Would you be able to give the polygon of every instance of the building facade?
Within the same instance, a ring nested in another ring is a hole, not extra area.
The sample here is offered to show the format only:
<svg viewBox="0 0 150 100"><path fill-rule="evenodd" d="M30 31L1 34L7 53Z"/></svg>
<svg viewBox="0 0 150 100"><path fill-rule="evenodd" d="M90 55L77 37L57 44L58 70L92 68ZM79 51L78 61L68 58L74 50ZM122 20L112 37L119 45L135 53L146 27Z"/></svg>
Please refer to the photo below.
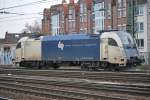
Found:
<svg viewBox="0 0 150 100"><path fill-rule="evenodd" d="M78 4L73 1L75 0L70 0L70 3L68 5L67 15L66 20L66 33L75 33L79 32L79 12L78 14L79 10L79 5Z"/></svg>
<svg viewBox="0 0 150 100"><path fill-rule="evenodd" d="M50 12L50 24L49 22L50 26L50 34L53 35L58 35L63 33L64 31L65 23L64 25L63 21L64 23L64 19L63 15L64 17L63 12L64 14L63 9L63 5L61 4L57 5L55 5L51 7ZM60 27L63 26L64 26L64 27Z"/></svg>
<svg viewBox="0 0 150 100"><path fill-rule="evenodd" d="M62 4L55 5L51 6L51 7L47 12L45 9L44 14L44 16L42 20L42 26L43 24L42 28L43 32L41 33L45 34L56 35L62 34L73 33L79 32L79 12L78 14L79 10L79 6L78 4L73 1L75 0L70 0L69 4L67 4L65 0L63 0L62 3ZM45 19L49 19L48 21L44 21Z"/></svg>
<svg viewBox="0 0 150 100"><path fill-rule="evenodd" d="M50 9L49 8L45 8L43 12L42 26L42 33L45 35L50 34L50 26L51 28L50 24L51 26L50 21Z"/></svg>
<svg viewBox="0 0 150 100"><path fill-rule="evenodd" d="M126 30L127 24L127 14L128 8L127 3L128 5L128 0L80 0L76 3L74 3L74 0L70 0L70 2L68 5L65 0L63 0L62 3L63 4L54 5L49 9L44 9L44 14L42 22L42 27L43 33L52 34L52 35L72 33L82 32L84 33L88 33L92 34L93 33L97 33L98 31L107 30Z"/></svg>
<svg viewBox="0 0 150 100"><path fill-rule="evenodd" d="M128 3L127 0L105 0L105 30L121 30L125 31L126 30L127 22L127 6L128 8L127 3Z"/></svg>
<svg viewBox="0 0 150 100"><path fill-rule="evenodd" d="M150 4L149 0L135 0L136 7L135 8L134 20L135 24L134 26L135 26L134 30L135 34L134 36L136 40L138 48L140 52L141 56L143 56L145 59L145 64L149 65L150 63L150 35L149 35L150 33L149 28L150 30L150 25L149 21L150 23L149 15L150 17L149 6L149 2Z"/></svg>
<svg viewBox="0 0 150 100"><path fill-rule="evenodd" d="M146 50L148 50L148 54L145 54L149 56L147 57L148 59L147 58L148 62L149 66L150 64L150 0L147 0L147 4L146 2L147 6L147 37L148 37L147 41L147 45L148 49Z"/></svg>
<svg viewBox="0 0 150 100"><path fill-rule="evenodd" d="M79 0L78 3L80 8L79 13L80 16L79 21L79 32L88 33L92 33L93 20L92 19L92 0Z"/></svg>

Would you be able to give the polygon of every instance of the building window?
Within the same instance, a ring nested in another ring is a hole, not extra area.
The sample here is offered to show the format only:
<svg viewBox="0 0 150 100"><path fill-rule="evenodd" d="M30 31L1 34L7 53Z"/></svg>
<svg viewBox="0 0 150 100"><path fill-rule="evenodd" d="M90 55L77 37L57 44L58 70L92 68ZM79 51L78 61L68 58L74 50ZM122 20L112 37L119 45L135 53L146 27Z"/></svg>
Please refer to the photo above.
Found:
<svg viewBox="0 0 150 100"><path fill-rule="evenodd" d="M123 8L122 11L122 17L126 17L126 8Z"/></svg>
<svg viewBox="0 0 150 100"><path fill-rule="evenodd" d="M120 25L118 25L118 30L122 31L120 30L122 30L122 26Z"/></svg>
<svg viewBox="0 0 150 100"><path fill-rule="evenodd" d="M143 32L144 30L144 23L139 23L139 28L140 30L138 31Z"/></svg>
<svg viewBox="0 0 150 100"><path fill-rule="evenodd" d="M80 31L83 32L87 32L87 26L88 28L87 23L88 19L87 10L86 4L83 4L79 5L82 7L82 11L84 11L80 13ZM81 5L82 5L83 6L81 6ZM80 9L81 9L81 8L80 7Z"/></svg>
<svg viewBox="0 0 150 100"><path fill-rule="evenodd" d="M126 24L122 24L124 25L118 25L118 30L122 31L126 31Z"/></svg>
<svg viewBox="0 0 150 100"><path fill-rule="evenodd" d="M76 21L75 23L76 19L75 12L75 7L73 6L69 6L69 18L68 23L69 27L68 27L70 32L75 32L76 30ZM80 19L82 20L81 17Z"/></svg>
<svg viewBox="0 0 150 100"><path fill-rule="evenodd" d="M59 33L60 26L59 19L59 14L55 15L54 14L51 18L52 22L51 20L52 34L53 35L58 35Z"/></svg>
<svg viewBox="0 0 150 100"><path fill-rule="evenodd" d="M135 28L137 32L144 32L144 23L142 22L138 23L135 23Z"/></svg>
<svg viewBox="0 0 150 100"><path fill-rule="evenodd" d="M122 2L122 7L125 8L126 8L126 4L127 2L128 1L124 0Z"/></svg>
<svg viewBox="0 0 150 100"><path fill-rule="evenodd" d="M84 12L83 3L81 3L80 6L80 13L82 14Z"/></svg>
<svg viewBox="0 0 150 100"><path fill-rule="evenodd" d="M137 44L139 48L144 48L144 39L137 39Z"/></svg>
<svg viewBox="0 0 150 100"><path fill-rule="evenodd" d="M127 6L126 3L128 1L124 0L118 0L117 4L117 8L118 18L125 17L126 17L126 9L127 11L126 6Z"/></svg>
<svg viewBox="0 0 150 100"><path fill-rule="evenodd" d="M120 18L122 17L122 10L120 9L118 9L118 15L117 13L119 19Z"/></svg>
<svg viewBox="0 0 150 100"><path fill-rule="evenodd" d="M142 5L138 5L136 11L136 16L143 16L144 14L144 6Z"/></svg>
<svg viewBox="0 0 150 100"><path fill-rule="evenodd" d="M86 3L81 3L80 6L80 12L81 14L86 13L87 13L87 8Z"/></svg>
<svg viewBox="0 0 150 100"><path fill-rule="evenodd" d="M83 22L83 16L80 16L80 22Z"/></svg>
<svg viewBox="0 0 150 100"><path fill-rule="evenodd" d="M73 6L69 6L69 19L73 19L74 21L75 17L75 8Z"/></svg>
<svg viewBox="0 0 150 100"><path fill-rule="evenodd" d="M107 26L107 30L112 30L112 27L111 26Z"/></svg>
<svg viewBox="0 0 150 100"><path fill-rule="evenodd" d="M102 2L94 4L94 22L95 22L93 27L94 31L94 33L96 33L101 30L104 30L104 20L105 16L104 12L103 8L104 10L104 2Z"/></svg>
<svg viewBox="0 0 150 100"><path fill-rule="evenodd" d="M118 0L117 5L118 9L122 7L122 0Z"/></svg>
<svg viewBox="0 0 150 100"><path fill-rule="evenodd" d="M122 31L126 31L126 24L123 24L122 27Z"/></svg>
<svg viewBox="0 0 150 100"><path fill-rule="evenodd" d="M111 6L110 2L107 6L107 13L106 16L107 14L107 19L111 19Z"/></svg>

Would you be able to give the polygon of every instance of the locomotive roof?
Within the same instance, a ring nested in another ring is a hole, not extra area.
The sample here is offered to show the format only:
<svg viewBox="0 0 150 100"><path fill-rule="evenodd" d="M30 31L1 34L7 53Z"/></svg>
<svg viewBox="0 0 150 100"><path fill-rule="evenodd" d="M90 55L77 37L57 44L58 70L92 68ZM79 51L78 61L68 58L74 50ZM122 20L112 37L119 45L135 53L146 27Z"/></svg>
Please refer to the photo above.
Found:
<svg viewBox="0 0 150 100"><path fill-rule="evenodd" d="M81 33L83 34L80 33L78 34L73 34L63 35L49 36L45 36L43 37L43 41L54 40L75 40L86 39L90 39L97 38L101 35L99 34L87 34L83 33L85 34Z"/></svg>

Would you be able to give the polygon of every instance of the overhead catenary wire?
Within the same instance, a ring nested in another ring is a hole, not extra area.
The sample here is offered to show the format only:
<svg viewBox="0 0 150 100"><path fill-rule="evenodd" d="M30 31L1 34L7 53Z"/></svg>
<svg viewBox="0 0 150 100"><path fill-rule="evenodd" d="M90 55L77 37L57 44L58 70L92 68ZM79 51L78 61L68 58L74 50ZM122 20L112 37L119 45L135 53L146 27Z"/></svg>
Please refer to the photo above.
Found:
<svg viewBox="0 0 150 100"><path fill-rule="evenodd" d="M43 15L42 12L34 13L20 13L12 12L0 11L0 14L13 14L22 16L25 15L33 15L34 14ZM0 18L1 19L3 19L8 18L6 17L4 18Z"/></svg>
<svg viewBox="0 0 150 100"><path fill-rule="evenodd" d="M35 12L33 12L29 11L32 13L26 12L26 8L32 7L38 5L38 7L39 7L44 4L46 3L50 3L50 5L56 4L54 2L59 0L38 0L34 2L32 1L27 2L29 3L25 2L27 3L23 2L25 3L21 2L19 2L19 0L17 2L21 3L20 4L14 3L13 2L11 3L15 5L3 6L0 7L0 12L7 11L10 13L8 14L0 14L0 25L3 26L6 24L7 28L9 28L9 25L7 24L13 24L11 23L12 21L15 27L20 26L21 26L21 22L23 27L24 22L25 23L30 23L34 20L37 20L41 22L41 20L43 13L41 10L31 10ZM3 28L1 28L0 30L1 32ZM42 9L41 7L42 11L44 8ZM4 29L5 31L7 30L5 29ZM13 27L12 25L11 27ZM20 11L22 12L19 12Z"/></svg>
<svg viewBox="0 0 150 100"><path fill-rule="evenodd" d="M49 0L39 0L41 1L32 2L19 5L17 5L9 7L0 8L0 10L3 10L15 8L26 6L37 4L39 4L49 2L53 2L53 0L47 1Z"/></svg>
<svg viewBox="0 0 150 100"><path fill-rule="evenodd" d="M19 16L33 15L34 14L34 15L40 15L40 16L43 15L43 12L38 12L38 13L22 13L22 12L21 13L20 12L12 12L12 11L11 12L9 11L9 12L8 11L5 11L5 9L11 9L11 8L22 7L23 6L31 5L36 3L36 4L38 3L39 4L39 3L53 2L53 0L40 0L40 1L36 1L36 2L25 3L27 4L17 5L17 6L7 7L7 8L0 8L0 10L2 10L2 11L0 11L0 15L16 15L16 16L8 16L8 17L4 16L4 18L3 17L2 18L0 17L0 21L1 19L8 19L8 18L17 17ZM45 1L47 1L45 2ZM3 10L2 9L3 9Z"/></svg>
<svg viewBox="0 0 150 100"><path fill-rule="evenodd" d="M22 13L18 13L5 11L0 11L0 14L10 14L21 15L25 15Z"/></svg>
<svg viewBox="0 0 150 100"><path fill-rule="evenodd" d="M8 21L4 19L8 19L9 17L9 20L13 20L15 19L10 19L10 18L14 18L27 16L39 15L44 16L41 14L33 14L29 15L25 15L17 16L19 15L14 16L4 17L5 18L0 18L0 21L4 21L3 22ZM21 21L21 18L20 19Z"/></svg>
<svg viewBox="0 0 150 100"><path fill-rule="evenodd" d="M44 12L40 12L36 13L23 13L15 14L15 16L2 17L2 19L0 16L0 20L11 18L20 17L26 16L37 15L41 15L42 17L43 13Z"/></svg>
<svg viewBox="0 0 150 100"><path fill-rule="evenodd" d="M16 19L4 20L0 21L1 22L3 22L8 21L6 22L11 21L18 21L22 20L20 21L24 20L36 18L41 18L39 17L27 17L25 18L20 18Z"/></svg>

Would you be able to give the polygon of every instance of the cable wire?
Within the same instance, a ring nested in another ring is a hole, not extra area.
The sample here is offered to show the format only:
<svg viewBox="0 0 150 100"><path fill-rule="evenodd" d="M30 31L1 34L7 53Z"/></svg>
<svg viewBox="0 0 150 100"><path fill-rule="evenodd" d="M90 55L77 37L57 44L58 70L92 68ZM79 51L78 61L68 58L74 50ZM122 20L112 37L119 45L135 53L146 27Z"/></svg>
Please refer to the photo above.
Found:
<svg viewBox="0 0 150 100"><path fill-rule="evenodd" d="M28 17L26 18L22 18L16 19L4 20L0 21L0 22L11 21L11 22L14 21L23 20L36 18L41 18L39 17Z"/></svg>
<svg viewBox="0 0 150 100"><path fill-rule="evenodd" d="M32 2L24 4L13 6L4 8L0 8L0 10L11 9L12 8L16 8L20 7L27 6L35 4L39 4L49 2L52 2L54 0L49 1L45 0L39 0L41 1ZM46 1L47 2L45 2L45 1Z"/></svg>

